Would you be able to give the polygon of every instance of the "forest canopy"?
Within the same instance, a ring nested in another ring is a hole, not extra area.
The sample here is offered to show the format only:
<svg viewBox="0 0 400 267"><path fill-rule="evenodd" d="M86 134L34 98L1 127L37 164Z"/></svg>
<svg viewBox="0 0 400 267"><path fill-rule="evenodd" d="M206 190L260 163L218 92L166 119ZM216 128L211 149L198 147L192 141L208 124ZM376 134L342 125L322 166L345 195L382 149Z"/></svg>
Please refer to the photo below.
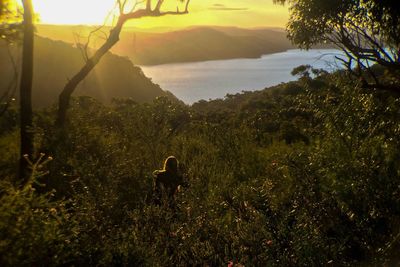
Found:
<svg viewBox="0 0 400 267"><path fill-rule="evenodd" d="M399 76L400 66L399 62L400 58L400 7L397 1L393 0L382 1L378 0L363 0L359 1L347 0L334 0L330 1L316 0L282 1L280 0L275 2L290 4L290 17L287 27L289 37L294 43L303 48L308 48L320 43L333 43L345 52L347 59L343 61L349 71L362 80L364 87L394 91L400 93L400 83ZM375 64L387 72L385 77L379 77L371 66Z"/></svg>

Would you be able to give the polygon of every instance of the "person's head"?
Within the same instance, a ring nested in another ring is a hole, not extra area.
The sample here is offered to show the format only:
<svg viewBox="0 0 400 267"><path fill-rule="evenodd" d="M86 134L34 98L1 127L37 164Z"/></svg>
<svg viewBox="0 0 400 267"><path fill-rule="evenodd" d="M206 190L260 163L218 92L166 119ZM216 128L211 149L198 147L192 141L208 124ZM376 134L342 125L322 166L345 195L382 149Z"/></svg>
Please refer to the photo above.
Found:
<svg viewBox="0 0 400 267"><path fill-rule="evenodd" d="M178 171L178 163L177 159L173 156L170 156L165 160L164 165L164 170L173 173L177 173Z"/></svg>

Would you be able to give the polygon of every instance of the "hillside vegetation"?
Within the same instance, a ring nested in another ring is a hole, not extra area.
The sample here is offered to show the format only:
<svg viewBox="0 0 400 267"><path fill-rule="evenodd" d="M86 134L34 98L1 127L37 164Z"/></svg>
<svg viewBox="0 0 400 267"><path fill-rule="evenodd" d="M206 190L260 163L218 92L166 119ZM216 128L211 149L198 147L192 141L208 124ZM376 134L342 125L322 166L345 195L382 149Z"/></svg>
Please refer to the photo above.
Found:
<svg viewBox="0 0 400 267"><path fill-rule="evenodd" d="M160 96L168 96L173 97L171 94L164 91L144 75L140 68L132 64L129 59L109 53L103 59L93 71L78 87L75 94L77 96L91 96L104 103L110 103L113 98L131 98L138 102L148 102ZM54 104L57 100L59 94L68 80L82 67L84 60L83 54L79 49L61 41L55 41L45 38L37 37L35 47L33 93L32 101L35 107L45 107ZM0 47L0 94L6 89L13 75L13 68L6 47L3 43ZM19 57L14 57L17 63L21 62ZM18 50L14 46L14 53Z"/></svg>
<svg viewBox="0 0 400 267"><path fill-rule="evenodd" d="M127 56L136 64L141 65L153 65L180 62L189 62L211 60L239 58L258 58L265 54L280 52L293 48L284 31L280 29L260 28L262 29L244 29L232 27L218 27L204 26L159 33L147 32L137 29L127 29L122 32L121 39L111 51L117 54ZM77 34L83 37L88 35L90 28L82 26L68 26L38 25L38 33L49 38L75 43ZM101 39L97 39L93 36L91 44L94 46L102 44ZM81 42L86 42L86 38L81 38ZM104 28L103 32L107 33L108 29ZM100 34L97 36L104 36Z"/></svg>
<svg viewBox="0 0 400 267"><path fill-rule="evenodd" d="M400 231L400 98L392 94L366 91L343 72L332 74L314 70L315 79L305 72L299 80L257 92L229 95L224 100L200 101L191 107L162 98L143 104L121 99L108 106L86 97L74 98L69 123L64 130L55 129L51 125L55 111L51 109L35 112L36 151L43 153L40 160L32 165L33 173L31 181L21 189L13 185L15 165L18 160L18 112L12 109L0 118L0 150L4 156L0 158L1 191L0 230L0 262L2 266L68 265L83 266L226 266L230 261L248 266L395 266L399 263ZM178 195L175 208L155 205L153 201L153 170L160 169L163 159L172 154L178 158L187 186Z"/></svg>

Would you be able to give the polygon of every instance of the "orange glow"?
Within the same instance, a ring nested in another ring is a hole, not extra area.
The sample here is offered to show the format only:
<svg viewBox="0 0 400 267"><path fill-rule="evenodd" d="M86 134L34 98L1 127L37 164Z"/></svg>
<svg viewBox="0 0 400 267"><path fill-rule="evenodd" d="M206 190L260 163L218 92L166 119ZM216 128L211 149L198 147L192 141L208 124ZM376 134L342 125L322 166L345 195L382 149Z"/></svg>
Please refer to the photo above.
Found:
<svg viewBox="0 0 400 267"><path fill-rule="evenodd" d="M146 18L139 20L129 22L126 26L134 26L144 28L164 27L169 28L177 28L200 25L236 26L241 27L259 27L263 26L284 27L288 18L288 12L287 8L279 5L274 5L271 0L238 0L234 1L230 0L192 0L190 7L190 14L181 16L168 16L160 18ZM84 24L95 25L104 24L106 16L108 16L107 24L111 24L114 18L118 13L115 9L115 0L33 0L35 11L39 14L41 23L46 24ZM181 6L177 0L166 0L164 10L176 10L177 6Z"/></svg>

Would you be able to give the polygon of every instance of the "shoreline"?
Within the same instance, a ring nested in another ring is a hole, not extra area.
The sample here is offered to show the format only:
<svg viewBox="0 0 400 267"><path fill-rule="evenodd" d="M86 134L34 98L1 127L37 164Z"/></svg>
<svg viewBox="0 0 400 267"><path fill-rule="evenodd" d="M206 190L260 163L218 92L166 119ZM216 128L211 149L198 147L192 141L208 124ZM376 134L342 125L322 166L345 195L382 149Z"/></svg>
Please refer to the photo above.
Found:
<svg viewBox="0 0 400 267"><path fill-rule="evenodd" d="M297 51L306 52L316 50L326 50L339 51L338 49L332 48L313 48L306 50L307 49L294 48L290 48L292 49L287 49L269 53L265 53L258 56L250 57L238 57L220 58L203 60L187 61L175 61L158 64L138 64L133 61L130 57L126 56L134 65L140 67L140 68L144 67L145 68L160 67L168 65L172 66L177 65L194 64L198 63L198 64L210 62L217 62L228 61L252 59L261 59L264 57L273 55L277 54L286 53L292 51Z"/></svg>

